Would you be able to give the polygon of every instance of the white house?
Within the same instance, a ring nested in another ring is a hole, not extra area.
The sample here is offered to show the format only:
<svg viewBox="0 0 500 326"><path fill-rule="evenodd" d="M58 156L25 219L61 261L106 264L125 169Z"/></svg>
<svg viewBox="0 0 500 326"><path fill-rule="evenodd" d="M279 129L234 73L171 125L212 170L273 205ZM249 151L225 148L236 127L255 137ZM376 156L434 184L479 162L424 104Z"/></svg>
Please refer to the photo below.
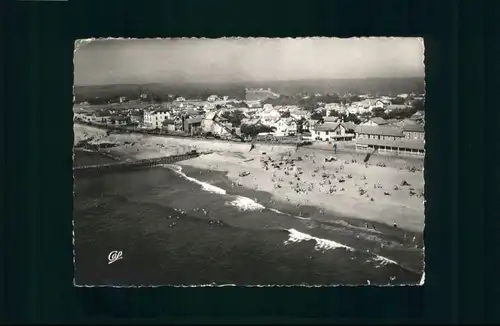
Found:
<svg viewBox="0 0 500 326"><path fill-rule="evenodd" d="M264 104L263 106L263 110L265 111L269 111L273 109L273 105L271 104Z"/></svg>
<svg viewBox="0 0 500 326"><path fill-rule="evenodd" d="M271 120L276 120L280 118L281 114L277 110L271 109L273 110L265 111L261 112L259 115L262 119Z"/></svg>
<svg viewBox="0 0 500 326"><path fill-rule="evenodd" d="M217 95L210 95L207 99L207 101L212 102L217 101L218 97Z"/></svg>
<svg viewBox="0 0 500 326"><path fill-rule="evenodd" d="M386 120L382 118L378 117L373 117L364 122L359 125L364 126L380 126L387 125L391 124L392 121L390 120Z"/></svg>
<svg viewBox="0 0 500 326"><path fill-rule="evenodd" d="M391 104L386 106L384 112L386 113L390 113L391 111L398 110L402 110L407 108L407 106L403 104Z"/></svg>
<svg viewBox="0 0 500 326"><path fill-rule="evenodd" d="M308 111L302 110L295 110L290 112L290 116L296 120L301 120L302 118L307 119L310 115Z"/></svg>
<svg viewBox="0 0 500 326"><path fill-rule="evenodd" d="M187 100L183 97L178 97L177 96L176 101L181 102L185 101Z"/></svg>
<svg viewBox="0 0 500 326"><path fill-rule="evenodd" d="M297 132L297 125L296 121L292 118L280 118L274 125L275 129L276 127L275 135L278 136L291 136L296 134Z"/></svg>
<svg viewBox="0 0 500 326"><path fill-rule="evenodd" d="M227 119L218 116L218 112L209 112L204 118L201 122L201 128L204 133L210 133L214 135L223 136L231 134L232 126L227 123Z"/></svg>
<svg viewBox="0 0 500 326"><path fill-rule="evenodd" d="M352 105L347 108L347 112L351 114L356 114L360 113L359 110L360 112L358 105L354 105L354 104Z"/></svg>
<svg viewBox="0 0 500 326"><path fill-rule="evenodd" d="M163 124L162 124L165 119L170 119L172 118L172 114L169 109L164 109L158 108L160 109L149 110L144 112L143 123L145 127L153 129L160 128L162 128Z"/></svg>
<svg viewBox="0 0 500 326"><path fill-rule="evenodd" d="M332 141L330 140L343 141L351 140L355 137L355 133L353 131L354 126L349 123L341 123L327 122L320 125L318 124L313 127L311 131L312 138L315 140Z"/></svg>
<svg viewBox="0 0 500 326"><path fill-rule="evenodd" d="M326 110L331 111L329 110L338 111L341 109L341 105L338 103L326 103L328 104L324 104L326 105L324 106Z"/></svg>
<svg viewBox="0 0 500 326"><path fill-rule="evenodd" d="M247 106L250 108L257 108L261 107L261 102L259 101L246 101Z"/></svg>

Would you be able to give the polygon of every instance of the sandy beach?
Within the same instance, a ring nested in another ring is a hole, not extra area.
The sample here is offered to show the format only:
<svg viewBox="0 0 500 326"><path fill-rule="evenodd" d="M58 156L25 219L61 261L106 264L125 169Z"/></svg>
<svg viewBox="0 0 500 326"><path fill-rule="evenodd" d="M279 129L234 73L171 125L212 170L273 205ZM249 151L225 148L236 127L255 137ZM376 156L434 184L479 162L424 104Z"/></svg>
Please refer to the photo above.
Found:
<svg viewBox="0 0 500 326"><path fill-rule="evenodd" d="M106 135L106 130L75 124L75 144L85 139L92 144L112 143L116 146L101 150L111 154L131 159L149 158L184 153L195 149L201 151L210 151L214 153L179 163L180 165L225 172L235 187L242 187L270 193L276 201L288 202L300 208L301 205L314 206L340 217L359 219L392 225L414 232L424 232L424 196L423 160L373 156L366 165L363 161L365 154L341 153L335 155L326 151L309 148L300 148L296 150L291 146L257 144L256 148L249 152L250 144L213 141L162 137L138 134L114 134Z"/></svg>

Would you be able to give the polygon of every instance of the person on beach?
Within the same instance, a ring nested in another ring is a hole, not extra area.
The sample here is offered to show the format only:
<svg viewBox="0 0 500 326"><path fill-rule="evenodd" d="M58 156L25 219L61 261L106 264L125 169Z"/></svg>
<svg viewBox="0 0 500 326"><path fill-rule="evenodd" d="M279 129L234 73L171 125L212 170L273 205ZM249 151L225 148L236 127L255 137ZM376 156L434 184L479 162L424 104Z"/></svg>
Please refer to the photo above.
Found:
<svg viewBox="0 0 500 326"><path fill-rule="evenodd" d="M337 152L337 145L335 142L333 145L333 151L335 155Z"/></svg>

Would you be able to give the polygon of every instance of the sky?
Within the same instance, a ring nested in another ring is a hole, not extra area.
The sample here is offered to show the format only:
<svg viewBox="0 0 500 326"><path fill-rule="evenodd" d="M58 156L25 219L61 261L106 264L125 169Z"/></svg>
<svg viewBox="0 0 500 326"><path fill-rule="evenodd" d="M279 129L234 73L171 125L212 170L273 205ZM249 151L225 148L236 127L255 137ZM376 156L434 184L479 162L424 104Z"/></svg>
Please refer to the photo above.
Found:
<svg viewBox="0 0 500 326"><path fill-rule="evenodd" d="M108 39L94 40L78 46L74 56L74 85L132 84L200 82L207 83L316 79L341 79L419 77L424 77L424 49L423 40L416 38L353 38L349 39L327 38L277 39L254 38L228 39Z"/></svg>

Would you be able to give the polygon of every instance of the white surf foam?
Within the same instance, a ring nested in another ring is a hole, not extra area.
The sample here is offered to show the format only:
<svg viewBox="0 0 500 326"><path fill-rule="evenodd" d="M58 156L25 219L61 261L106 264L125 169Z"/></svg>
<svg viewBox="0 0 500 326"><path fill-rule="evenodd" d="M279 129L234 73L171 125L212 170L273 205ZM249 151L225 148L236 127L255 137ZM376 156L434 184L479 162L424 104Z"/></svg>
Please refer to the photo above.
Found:
<svg viewBox="0 0 500 326"><path fill-rule="evenodd" d="M399 265L398 263L393 260L387 258L379 255L374 255L374 257L372 257L367 261L374 262L372 261L380 263L375 267L379 267L384 266L388 264L392 264Z"/></svg>
<svg viewBox="0 0 500 326"><path fill-rule="evenodd" d="M241 196L237 196L236 199L230 202L226 203L227 204L234 206L239 210L242 211L260 211L266 208L262 205L249 198Z"/></svg>
<svg viewBox="0 0 500 326"><path fill-rule="evenodd" d="M310 218L306 218L285 213L278 210L272 208L268 208L262 205L247 197L240 196L236 196L236 200L226 203L237 208L242 211L258 211L268 209L276 213L293 217L304 220L310 220ZM169 168L187 180L199 184L203 190L209 192L223 195L227 195L226 190L201 181L194 178L188 176L182 171L182 167L177 165L165 165Z"/></svg>
<svg viewBox="0 0 500 326"><path fill-rule="evenodd" d="M182 171L182 167L174 165L175 166L169 166L169 168L186 179L195 183L199 184L202 188L205 191L209 192L224 195L228 193L223 189L218 187L217 187L205 182L203 182L194 178L188 176L184 173Z"/></svg>
<svg viewBox="0 0 500 326"><path fill-rule="evenodd" d="M291 214L285 213L273 208L267 208L271 211L275 212L275 213L288 216L293 217L304 220L310 220L310 218L308 218L297 216Z"/></svg>
<svg viewBox="0 0 500 326"><path fill-rule="evenodd" d="M315 249L320 250L337 249L341 248L345 249L349 251L354 251L354 249L348 246L339 243L332 240L330 240L314 237L308 234L300 232L294 229L288 229L289 235L289 239L283 242L286 245L292 243L296 243L304 241L314 240L316 242Z"/></svg>

